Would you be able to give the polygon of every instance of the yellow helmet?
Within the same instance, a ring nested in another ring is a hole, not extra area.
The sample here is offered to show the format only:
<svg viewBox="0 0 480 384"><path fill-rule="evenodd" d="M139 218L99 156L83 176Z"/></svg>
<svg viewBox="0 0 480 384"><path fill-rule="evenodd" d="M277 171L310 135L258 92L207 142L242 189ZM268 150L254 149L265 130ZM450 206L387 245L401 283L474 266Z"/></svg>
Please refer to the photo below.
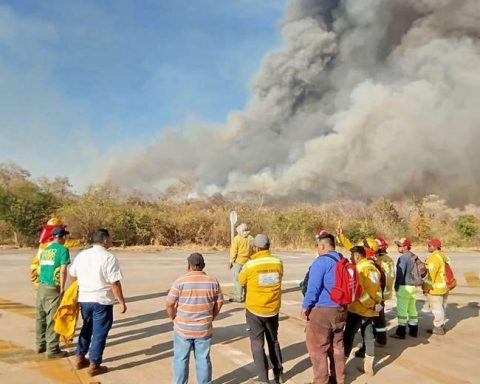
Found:
<svg viewBox="0 0 480 384"><path fill-rule="evenodd" d="M366 238L365 238L363 242L363 246L370 248L374 253L377 253L379 249L378 243L377 242L374 238L368 237Z"/></svg>
<svg viewBox="0 0 480 384"><path fill-rule="evenodd" d="M52 226L58 226L62 225L62 223L61 219L54 215L52 215L52 217L48 220L47 225Z"/></svg>

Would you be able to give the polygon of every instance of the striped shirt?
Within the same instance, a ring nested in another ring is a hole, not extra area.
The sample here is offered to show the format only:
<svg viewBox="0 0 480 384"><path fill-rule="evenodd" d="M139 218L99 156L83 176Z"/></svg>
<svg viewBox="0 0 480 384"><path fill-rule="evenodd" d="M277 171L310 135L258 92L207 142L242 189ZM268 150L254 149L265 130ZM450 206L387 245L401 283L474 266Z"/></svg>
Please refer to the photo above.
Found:
<svg viewBox="0 0 480 384"><path fill-rule="evenodd" d="M207 275L202 271L192 271L180 277L173 283L166 300L177 304L176 316L174 320L174 330L186 338L200 338L212 335L213 309L215 304L221 305L224 299L218 280Z"/></svg>

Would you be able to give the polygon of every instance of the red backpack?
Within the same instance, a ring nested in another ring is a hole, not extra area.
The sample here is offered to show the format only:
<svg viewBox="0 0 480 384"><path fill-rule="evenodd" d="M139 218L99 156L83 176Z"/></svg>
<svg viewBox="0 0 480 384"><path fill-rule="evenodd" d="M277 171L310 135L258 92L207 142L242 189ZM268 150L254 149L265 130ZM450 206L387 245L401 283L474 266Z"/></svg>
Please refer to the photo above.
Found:
<svg viewBox="0 0 480 384"><path fill-rule="evenodd" d="M347 305L352 303L361 296L361 287L359 283L358 271L356 270L355 265L350 262L339 253L340 260L329 254L324 255L330 258L336 262L335 269L335 274L334 285L330 293L330 297L332 301L340 305Z"/></svg>
<svg viewBox="0 0 480 384"><path fill-rule="evenodd" d="M445 263L445 276L446 284L449 290L451 290L455 288L457 283L452 269L450 265L446 262Z"/></svg>

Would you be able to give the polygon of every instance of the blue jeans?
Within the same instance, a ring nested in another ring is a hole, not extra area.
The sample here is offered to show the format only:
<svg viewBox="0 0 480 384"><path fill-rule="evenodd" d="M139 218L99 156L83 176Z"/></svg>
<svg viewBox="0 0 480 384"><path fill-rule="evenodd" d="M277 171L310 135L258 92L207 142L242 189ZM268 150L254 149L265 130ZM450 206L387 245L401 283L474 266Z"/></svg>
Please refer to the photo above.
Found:
<svg viewBox="0 0 480 384"><path fill-rule="evenodd" d="M189 365L190 351L193 349L195 359L196 375L196 384L210 384L212 381L212 367L210 357L211 336L203 338L186 339L175 331L174 334L174 377L171 384L187 384L189 375Z"/></svg>
<svg viewBox="0 0 480 384"><path fill-rule="evenodd" d="M101 364L107 337L113 323L113 305L104 305L93 302L82 302L80 305L83 322L78 341L76 355L85 356L90 348L89 359L92 364L99 365Z"/></svg>

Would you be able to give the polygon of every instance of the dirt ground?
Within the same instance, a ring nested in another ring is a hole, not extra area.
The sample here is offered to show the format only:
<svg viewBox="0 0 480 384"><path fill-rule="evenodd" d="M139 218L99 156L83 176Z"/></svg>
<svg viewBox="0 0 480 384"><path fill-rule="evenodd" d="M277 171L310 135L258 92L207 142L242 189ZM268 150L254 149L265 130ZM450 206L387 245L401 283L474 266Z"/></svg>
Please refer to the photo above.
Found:
<svg viewBox="0 0 480 384"><path fill-rule="evenodd" d="M29 281L28 267L33 252L18 250L0 250L1 275L0 282L0 382L12 384L35 383L126 383L169 383L171 379L172 355L172 325L165 313L165 297L171 284L175 278L185 272L188 251L174 250L151 252L115 251L120 261L124 276L123 285L128 307L128 312L122 315L115 309L115 321L109 337L103 361L110 369L107 374L89 379L84 371L74 371L71 358L52 361L34 353L34 290ZM356 370L361 364L361 359L350 358L347 364L347 383L446 383L480 383L480 365L477 360L480 355L479 285L480 253L452 253L451 258L460 285L449 295L447 332L446 336L431 336L426 331L432 324L431 314L420 312L420 330L418 339L395 340L390 338L386 347L377 349L376 375L371 379ZM298 286L313 258L314 253L278 252L285 265L280 328L280 338L287 382L293 384L308 383L313 378L310 363L305 347L304 323L299 317L302 296ZM243 304L226 302L214 326L212 360L215 384L236 384L247 383L255 376L246 329ZM205 252L207 273L218 278L227 297L232 292L231 275L226 266L227 256L225 252ZM390 329L396 326L394 301L386 303ZM419 293L418 308L422 308L424 296ZM192 365L190 382L194 383L194 369ZM66 350L73 352L74 345Z"/></svg>

